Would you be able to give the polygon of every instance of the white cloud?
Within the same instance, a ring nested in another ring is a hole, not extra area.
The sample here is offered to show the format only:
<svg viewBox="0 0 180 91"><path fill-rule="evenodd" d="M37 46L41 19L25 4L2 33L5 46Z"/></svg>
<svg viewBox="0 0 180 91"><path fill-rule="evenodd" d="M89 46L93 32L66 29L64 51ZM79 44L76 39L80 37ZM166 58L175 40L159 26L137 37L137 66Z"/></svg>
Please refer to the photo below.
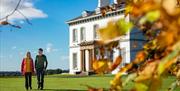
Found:
<svg viewBox="0 0 180 91"><path fill-rule="evenodd" d="M52 52L53 48L52 49L53 45L52 43L48 43L46 46L46 50L48 54L49 53Z"/></svg>
<svg viewBox="0 0 180 91"><path fill-rule="evenodd" d="M33 51L33 54L37 54L37 51Z"/></svg>
<svg viewBox="0 0 180 91"><path fill-rule="evenodd" d="M39 18L44 18L48 16L41 10L34 7L32 0L22 0L22 2L21 2L19 7L18 10L24 14L28 19ZM19 0L1 0L0 3L1 8L0 10L0 14L1 14L0 18L2 18L9 14L13 11L17 4ZM9 21L20 20L24 19L24 18L20 13L16 12L15 13L7 19L11 20Z"/></svg>
<svg viewBox="0 0 180 91"><path fill-rule="evenodd" d="M59 50L59 49L54 48L52 43L47 43L46 47L46 51L47 53L54 52L58 52Z"/></svg>

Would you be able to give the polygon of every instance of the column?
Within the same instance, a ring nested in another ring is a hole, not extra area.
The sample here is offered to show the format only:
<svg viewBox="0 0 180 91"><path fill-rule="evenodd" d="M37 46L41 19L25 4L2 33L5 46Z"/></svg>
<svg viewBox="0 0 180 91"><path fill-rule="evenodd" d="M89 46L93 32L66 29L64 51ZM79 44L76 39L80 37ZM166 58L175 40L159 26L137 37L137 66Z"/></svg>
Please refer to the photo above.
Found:
<svg viewBox="0 0 180 91"><path fill-rule="evenodd" d="M89 50L85 50L85 65L86 71L89 71L89 60L90 62L89 57Z"/></svg>
<svg viewBox="0 0 180 91"><path fill-rule="evenodd" d="M83 71L83 50L81 50L80 53L80 58L81 56L80 63L81 64L80 67L81 69L79 70Z"/></svg>
<svg viewBox="0 0 180 91"><path fill-rule="evenodd" d="M92 58L93 60L96 59L95 56L96 58L95 53L95 49L94 47L91 51L93 52L91 52L92 54Z"/></svg>
<svg viewBox="0 0 180 91"><path fill-rule="evenodd" d="M83 71L86 71L86 54L85 51L87 50L83 50Z"/></svg>
<svg viewBox="0 0 180 91"><path fill-rule="evenodd" d="M85 54L85 50L81 50L81 71L86 71L85 64L86 64L85 59L86 61L85 57L86 59Z"/></svg>
<svg viewBox="0 0 180 91"><path fill-rule="evenodd" d="M93 60L92 49L88 50L89 52L89 69L91 72L92 68L92 62Z"/></svg>

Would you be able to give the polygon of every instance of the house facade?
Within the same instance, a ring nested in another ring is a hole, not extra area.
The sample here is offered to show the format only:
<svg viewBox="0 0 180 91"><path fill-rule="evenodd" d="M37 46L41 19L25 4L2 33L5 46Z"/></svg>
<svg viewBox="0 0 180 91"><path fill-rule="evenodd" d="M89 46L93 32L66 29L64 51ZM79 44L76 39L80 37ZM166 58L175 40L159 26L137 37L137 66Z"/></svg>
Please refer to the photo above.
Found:
<svg viewBox="0 0 180 91"><path fill-rule="evenodd" d="M105 16L102 16L101 11L100 13L100 8L108 5L112 5L109 0L98 0L98 4L97 8L93 11L84 11L80 14L82 15L67 22L69 26L69 68L70 74L74 74L82 72L93 72L92 65L92 60L101 58L100 53L100 48L103 47L99 45L98 42L100 39L97 33L98 29L102 27L105 27L109 21L114 21L123 18L128 22L130 21L129 16L124 17L124 4L120 5L116 11L107 12ZM109 51L108 49L104 48L105 50L105 56L103 56L110 59L113 61L117 56L122 55L123 60L121 65L118 66L121 67L128 63L133 59L135 54L136 54L136 50L140 50L142 48L135 47L137 48L133 48L134 42L138 46L140 46L144 43L140 40L143 39L142 33L137 32L134 28L133 31L128 33L129 34L122 36L119 40L115 41L118 42L118 46L121 50L114 48L113 51ZM117 73L118 69L117 69L112 72L113 74ZM114 0L113 4L117 4L117 0Z"/></svg>

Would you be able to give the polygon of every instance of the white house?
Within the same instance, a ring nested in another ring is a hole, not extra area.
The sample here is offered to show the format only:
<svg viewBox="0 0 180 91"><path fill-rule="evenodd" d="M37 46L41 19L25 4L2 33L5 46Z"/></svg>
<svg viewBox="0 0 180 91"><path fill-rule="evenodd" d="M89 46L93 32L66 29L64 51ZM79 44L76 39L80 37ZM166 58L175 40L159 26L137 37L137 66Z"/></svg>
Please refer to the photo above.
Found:
<svg viewBox="0 0 180 91"><path fill-rule="evenodd" d="M81 15L81 16L78 17L68 21L67 22L69 25L69 66L70 74L74 74L84 72L91 72L93 71L92 66L92 61L94 58L98 59L99 55L99 50L100 46L98 45L97 41L99 41L99 38L96 31L98 28L106 26L109 21L117 20L121 18L125 18L126 22L130 21L129 16L124 16L124 4L119 5L117 10L108 12L103 17L100 11L101 8L110 5L116 5L118 0L114 0L113 4L110 3L110 0L98 0L98 4L97 8L93 11L83 11ZM119 67L123 66L125 63L129 63L134 57L136 53L136 51L141 49L140 47L143 43L142 39L143 39L142 33L141 32L137 32L134 28L133 31L124 36L123 36L118 40L119 44L118 45L121 50L117 49L115 49L111 51L106 50L106 56L114 60L118 55L122 55L123 59L122 63ZM119 70L118 69L112 72L113 74L117 72ZM137 47L134 47L133 46L135 42Z"/></svg>

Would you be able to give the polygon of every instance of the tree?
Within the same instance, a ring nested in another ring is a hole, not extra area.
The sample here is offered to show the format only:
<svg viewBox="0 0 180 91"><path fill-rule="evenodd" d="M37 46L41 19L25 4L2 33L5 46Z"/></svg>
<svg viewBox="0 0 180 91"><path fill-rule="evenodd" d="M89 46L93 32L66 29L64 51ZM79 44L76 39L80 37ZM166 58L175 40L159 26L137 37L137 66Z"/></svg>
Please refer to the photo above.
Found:
<svg viewBox="0 0 180 91"><path fill-rule="evenodd" d="M7 26L8 25L12 27L21 29L21 27L17 25L13 24L9 22L8 18L14 14L16 12L22 15L27 23L31 25L32 25L32 24L26 16L20 11L17 9L19 8L22 1L23 0L18 0L17 4L13 11L5 16L6 17L2 17L0 20L0 25L3 26Z"/></svg>

